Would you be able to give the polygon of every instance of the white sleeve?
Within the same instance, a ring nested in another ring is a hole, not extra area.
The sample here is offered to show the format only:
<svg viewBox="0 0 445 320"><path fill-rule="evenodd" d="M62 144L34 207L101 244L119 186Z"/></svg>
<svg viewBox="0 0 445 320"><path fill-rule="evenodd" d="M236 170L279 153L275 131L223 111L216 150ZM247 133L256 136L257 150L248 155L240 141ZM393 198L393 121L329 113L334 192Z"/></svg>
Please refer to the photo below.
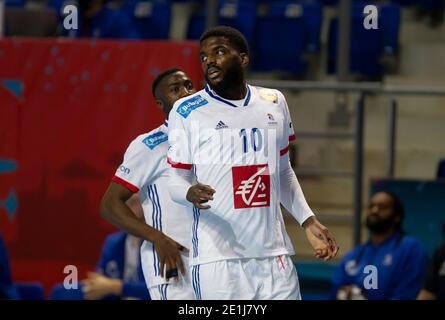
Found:
<svg viewBox="0 0 445 320"><path fill-rule="evenodd" d="M280 158L280 201L282 204L291 214L298 222L301 226L309 217L314 216L314 215L307 202L304 196L303 192L296 176L290 164L288 156L287 155Z"/></svg>
<svg viewBox="0 0 445 320"><path fill-rule="evenodd" d="M145 144L143 140L138 137L138 138L133 141L126 150L122 164L118 167L112 181L120 184L134 193L138 192L148 181L154 179L156 176L156 171L162 158L159 153L154 152Z"/></svg>
<svg viewBox="0 0 445 320"><path fill-rule="evenodd" d="M170 195L171 199L179 204L184 205L190 204L186 198L187 193L189 189L192 185L194 180L194 175L192 170L187 170L175 168L171 168L169 171L169 188L168 188Z"/></svg>
<svg viewBox="0 0 445 320"><path fill-rule="evenodd" d="M289 143L296 139L287 103L283 94L279 92L280 103L282 104L284 116L284 130L280 148L280 201L283 205L292 215L298 222L301 225L310 217L314 215L307 202L297 178L290 164L288 151L289 147Z"/></svg>
<svg viewBox="0 0 445 320"><path fill-rule="evenodd" d="M280 103L283 110L284 119L283 128L284 128L283 132L283 136L281 140L280 149L280 155L284 155L288 150L289 143L295 140L295 135L289 110L286 100L283 94L279 91L278 90L279 102Z"/></svg>
<svg viewBox="0 0 445 320"><path fill-rule="evenodd" d="M169 117L169 131L168 138L169 146L167 159L172 168L176 168L190 170L192 169L192 156L191 152L189 134L187 129L188 127L184 122L186 121L184 117L179 114L176 110L178 105L177 101L170 112Z"/></svg>
<svg viewBox="0 0 445 320"><path fill-rule="evenodd" d="M180 100L175 103L169 115L169 147L167 160L171 167L169 171L169 192L172 200L180 204L185 205L189 203L186 199L186 195L194 180L194 176L191 151L188 131L185 123L185 117L178 112L179 104Z"/></svg>

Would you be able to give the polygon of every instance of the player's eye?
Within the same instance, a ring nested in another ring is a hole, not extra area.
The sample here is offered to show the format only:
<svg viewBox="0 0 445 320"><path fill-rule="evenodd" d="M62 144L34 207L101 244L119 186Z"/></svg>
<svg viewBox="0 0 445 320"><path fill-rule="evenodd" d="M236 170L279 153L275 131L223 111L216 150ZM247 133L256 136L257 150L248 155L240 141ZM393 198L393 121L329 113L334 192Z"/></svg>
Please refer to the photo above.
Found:
<svg viewBox="0 0 445 320"><path fill-rule="evenodd" d="M190 82L189 81L186 85L186 87L188 90L192 90L193 88L193 84Z"/></svg>
<svg viewBox="0 0 445 320"><path fill-rule="evenodd" d="M175 93L178 93L179 92L179 88L176 86L174 87L172 87L171 91Z"/></svg>
<svg viewBox="0 0 445 320"><path fill-rule="evenodd" d="M224 50L220 49L219 48L216 52L216 54L220 56L223 55L224 55Z"/></svg>
<svg viewBox="0 0 445 320"><path fill-rule="evenodd" d="M201 58L201 62L206 62L207 60L207 56L201 55L200 60Z"/></svg>

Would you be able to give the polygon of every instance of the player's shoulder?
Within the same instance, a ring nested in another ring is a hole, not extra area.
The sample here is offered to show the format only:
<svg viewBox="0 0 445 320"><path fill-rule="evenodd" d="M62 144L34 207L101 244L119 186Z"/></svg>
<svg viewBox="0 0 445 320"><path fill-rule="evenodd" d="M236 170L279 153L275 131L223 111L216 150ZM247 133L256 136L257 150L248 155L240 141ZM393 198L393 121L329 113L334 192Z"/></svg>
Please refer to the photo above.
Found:
<svg viewBox="0 0 445 320"><path fill-rule="evenodd" d="M163 124L162 125L146 133L141 134L136 137L130 144L128 149L136 151L139 150L147 151L154 150L158 147L164 143L167 143L168 139L168 133Z"/></svg>
<svg viewBox="0 0 445 320"><path fill-rule="evenodd" d="M197 109L204 106L208 105L209 101L209 97L204 89L186 97L180 99L175 102L171 112L172 113L185 119L189 118L190 115Z"/></svg>
<svg viewBox="0 0 445 320"><path fill-rule="evenodd" d="M250 86L259 99L263 101L269 102L273 104L279 105L285 102L285 98L283 94L280 90L275 89L256 86Z"/></svg>

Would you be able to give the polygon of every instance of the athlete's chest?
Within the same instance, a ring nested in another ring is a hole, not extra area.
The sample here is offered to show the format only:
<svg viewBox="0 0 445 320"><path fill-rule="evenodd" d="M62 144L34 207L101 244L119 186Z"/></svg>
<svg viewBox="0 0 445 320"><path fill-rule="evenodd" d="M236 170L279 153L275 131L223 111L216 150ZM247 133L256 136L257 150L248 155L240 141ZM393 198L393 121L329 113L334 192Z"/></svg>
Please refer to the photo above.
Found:
<svg viewBox="0 0 445 320"><path fill-rule="evenodd" d="M246 107L232 107L219 104L217 105L211 105L197 114L190 123L190 128L192 147L197 148L205 153L216 150L226 153L227 152L241 154L263 151L269 147L274 148L282 138L284 131L284 116L280 109L275 105L269 105L259 104L254 106L250 105Z"/></svg>

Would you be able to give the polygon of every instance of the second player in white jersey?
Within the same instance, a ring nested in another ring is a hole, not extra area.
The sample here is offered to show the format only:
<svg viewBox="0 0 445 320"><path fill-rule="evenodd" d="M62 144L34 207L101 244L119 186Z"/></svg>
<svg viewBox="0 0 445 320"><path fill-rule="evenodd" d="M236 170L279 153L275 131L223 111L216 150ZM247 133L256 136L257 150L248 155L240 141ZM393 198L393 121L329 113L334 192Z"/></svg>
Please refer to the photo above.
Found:
<svg viewBox="0 0 445 320"><path fill-rule="evenodd" d="M102 215L115 225L128 232L145 240L141 248L141 263L147 285L152 299L195 299L191 288L188 267L188 254L185 249L190 247L191 213L191 205L179 205L171 200L168 190L168 165L166 160L168 147L168 125L167 120L163 125L134 139L126 150L122 164L118 168L102 201ZM158 76L153 85L153 93L163 110L167 115L174 101L195 91L190 79L181 71L177 69L169 69ZM146 223L134 219L122 202L133 193L138 193L140 197ZM178 267L182 271L178 274Z"/></svg>
<svg viewBox="0 0 445 320"><path fill-rule="evenodd" d="M170 237L184 247L189 248L192 216L191 218L192 207L178 204L171 200L168 190L169 179L168 174L168 165L166 159L168 147L168 125L166 121L163 125L145 134L139 136L132 141L125 153L123 162L117 170L112 180L134 192L138 192L140 197L146 223ZM141 249L142 267L149 287L172 282L161 276L160 260L151 241L144 241ZM186 262L187 257L183 256Z"/></svg>

